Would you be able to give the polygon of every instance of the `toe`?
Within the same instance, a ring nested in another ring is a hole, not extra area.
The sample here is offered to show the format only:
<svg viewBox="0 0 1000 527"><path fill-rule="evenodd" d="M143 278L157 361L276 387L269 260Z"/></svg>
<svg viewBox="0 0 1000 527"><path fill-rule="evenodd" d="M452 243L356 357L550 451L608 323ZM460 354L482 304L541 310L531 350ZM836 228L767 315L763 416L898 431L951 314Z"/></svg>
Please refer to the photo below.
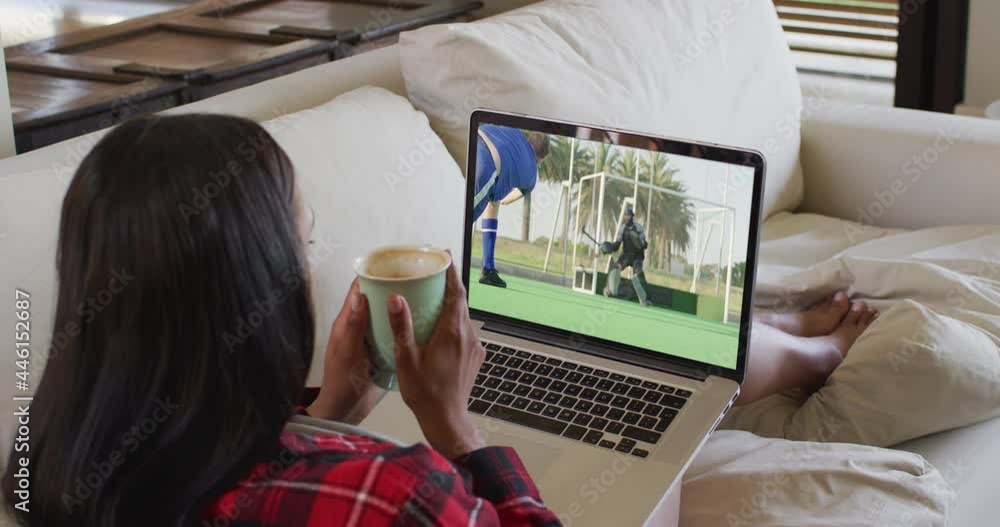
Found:
<svg viewBox="0 0 1000 527"><path fill-rule="evenodd" d="M831 299L831 303L835 306L842 306L846 310L849 304L849 299L847 294L843 291L837 291Z"/></svg>
<svg viewBox="0 0 1000 527"><path fill-rule="evenodd" d="M845 292L839 291L829 298L827 308L839 316L843 316L848 310L850 306L850 302L848 297Z"/></svg>
<svg viewBox="0 0 1000 527"><path fill-rule="evenodd" d="M877 313L878 312L872 309L867 309L869 310L864 311L859 318L859 324L863 326L869 325L874 319Z"/></svg>
<svg viewBox="0 0 1000 527"><path fill-rule="evenodd" d="M859 323L861 317L865 312L865 304L861 302L856 302L851 304L851 307L843 319L842 324L849 325L854 325Z"/></svg>

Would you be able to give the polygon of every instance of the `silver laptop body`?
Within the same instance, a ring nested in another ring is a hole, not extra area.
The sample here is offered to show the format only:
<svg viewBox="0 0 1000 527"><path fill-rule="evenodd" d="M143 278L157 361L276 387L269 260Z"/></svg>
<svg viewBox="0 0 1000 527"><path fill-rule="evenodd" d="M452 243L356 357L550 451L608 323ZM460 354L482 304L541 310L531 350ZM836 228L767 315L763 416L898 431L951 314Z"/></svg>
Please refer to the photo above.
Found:
<svg viewBox="0 0 1000 527"><path fill-rule="evenodd" d="M463 270L472 316L488 354L469 405L489 444L513 447L521 457L548 506L569 526L645 525L737 397L745 375L765 164L763 156L754 151L479 109L471 118ZM501 167L506 159L502 149L519 141L510 129L548 134L550 164L530 193L533 230L521 241L524 200L499 207L498 245L494 267L507 283L506 289L478 283L484 261L474 250L477 198L497 201L503 198L483 190L492 175L477 169L485 155ZM610 270L622 253L600 254L601 241L612 241L630 206L647 237L641 280L634 265L621 271L616 285ZM397 392L390 392L363 423L364 428L411 442L423 441L419 426ZM663 243L674 253L668 267ZM677 224L687 229L681 243ZM652 302L648 307L638 303L643 296ZM600 166L599 158L619 164Z"/></svg>

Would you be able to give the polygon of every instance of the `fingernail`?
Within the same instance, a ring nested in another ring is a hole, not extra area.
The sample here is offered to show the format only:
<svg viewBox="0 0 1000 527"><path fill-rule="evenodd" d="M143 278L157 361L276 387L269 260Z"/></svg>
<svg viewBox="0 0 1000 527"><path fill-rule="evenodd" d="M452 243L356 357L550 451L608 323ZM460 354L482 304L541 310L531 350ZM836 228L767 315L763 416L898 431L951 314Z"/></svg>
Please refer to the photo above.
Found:
<svg viewBox="0 0 1000 527"><path fill-rule="evenodd" d="M350 300L350 307L352 312L357 313L360 309L360 300L359 295L355 293L351 295Z"/></svg>
<svg viewBox="0 0 1000 527"><path fill-rule="evenodd" d="M398 295L393 294L388 296L388 305L390 313L395 314L399 314L402 309L402 303Z"/></svg>

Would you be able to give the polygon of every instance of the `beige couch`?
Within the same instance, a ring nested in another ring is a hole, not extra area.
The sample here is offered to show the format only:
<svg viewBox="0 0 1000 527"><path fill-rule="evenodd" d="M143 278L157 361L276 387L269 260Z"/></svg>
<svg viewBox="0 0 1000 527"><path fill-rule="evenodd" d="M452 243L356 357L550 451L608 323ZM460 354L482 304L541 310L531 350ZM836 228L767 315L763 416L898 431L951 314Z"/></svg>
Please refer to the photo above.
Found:
<svg viewBox="0 0 1000 527"><path fill-rule="evenodd" d="M806 194L800 212L811 212L894 227L909 228L961 223L996 223L996 198L1000 193L996 167L1000 165L1000 125L988 121L894 109L842 105L821 95L807 100L801 148ZM365 85L380 86L406 97L397 47L389 47L300 72L177 109L171 112L221 112L262 120L316 106L341 93ZM995 493L994 475L1000 470L1000 419L906 443L898 447L922 454L939 467L959 493L958 507L953 516L955 526L996 525L991 500ZM69 170L100 136L99 132L0 162L0 176L34 171ZM892 175L914 167L921 172L920 183L897 194L890 206L882 207L877 216L865 211L885 193ZM16 271L3 265L4 290L16 287ZM0 215L0 232L13 228L31 228L29 223L14 223ZM320 365L317 361L309 378L313 385L320 381ZM11 435L10 421L4 419L2 435L5 444ZM16 249L0 242L0 253L6 263L8 252ZM5 378L14 377L7 360L2 367ZM4 326L0 332L7 342L10 330ZM2 408L6 416L10 405L8 400ZM50 266L52 262L36 262L40 266Z"/></svg>

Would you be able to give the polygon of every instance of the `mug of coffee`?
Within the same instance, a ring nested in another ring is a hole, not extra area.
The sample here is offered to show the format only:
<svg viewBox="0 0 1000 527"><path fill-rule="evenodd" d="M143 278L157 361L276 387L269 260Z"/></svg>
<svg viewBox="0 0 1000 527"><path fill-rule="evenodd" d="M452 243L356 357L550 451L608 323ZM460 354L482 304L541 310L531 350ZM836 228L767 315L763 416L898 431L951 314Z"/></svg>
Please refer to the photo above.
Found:
<svg viewBox="0 0 1000 527"><path fill-rule="evenodd" d="M425 246L389 246L379 248L356 260L354 267L358 278L360 290L367 297L369 308L368 343L375 372L374 383L386 389L394 389L396 385L394 352L395 348L395 338L388 319L387 298L389 294L397 294L405 298L411 310L415 340L419 344L425 344L430 338L442 309L446 290L446 272L451 263L451 256L445 251Z"/></svg>

